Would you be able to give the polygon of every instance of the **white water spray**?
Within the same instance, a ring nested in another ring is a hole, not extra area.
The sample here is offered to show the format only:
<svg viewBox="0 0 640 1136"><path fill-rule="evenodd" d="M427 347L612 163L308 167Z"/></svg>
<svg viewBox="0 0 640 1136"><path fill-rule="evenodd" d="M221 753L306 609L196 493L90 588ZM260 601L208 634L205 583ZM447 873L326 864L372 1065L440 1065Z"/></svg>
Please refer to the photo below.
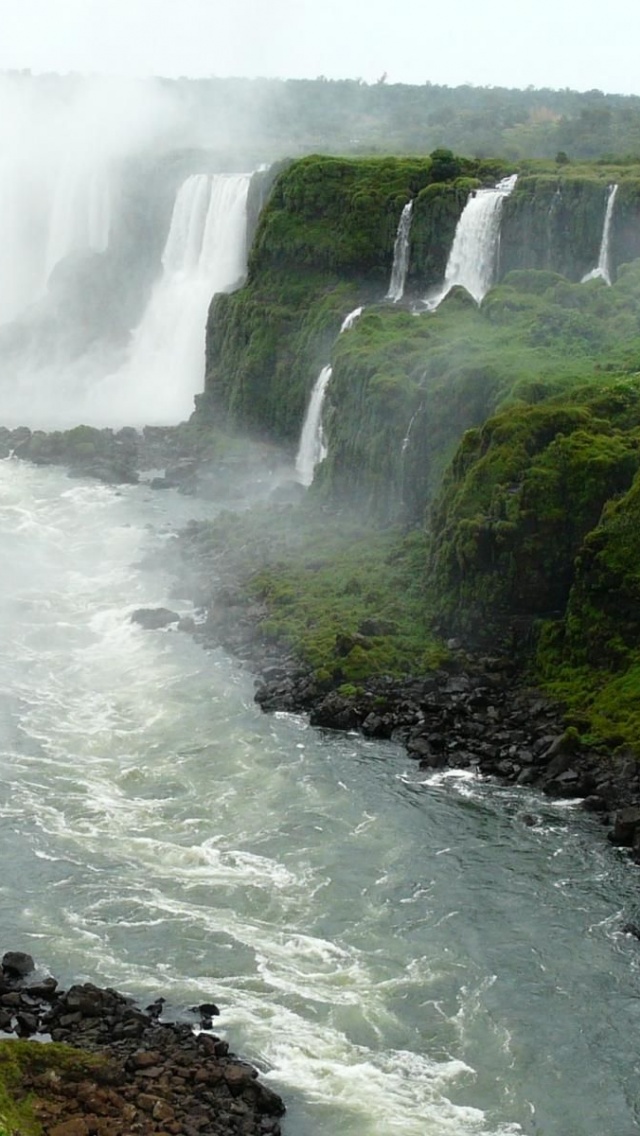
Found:
<svg viewBox="0 0 640 1136"><path fill-rule="evenodd" d="M501 212L504 200L514 189L517 179L517 174L502 180L493 188L476 190L471 193L459 220L446 267L444 283L434 296L428 297L425 302L430 310L435 310L454 286L464 287L479 304L495 280L499 244Z"/></svg>
<svg viewBox="0 0 640 1136"><path fill-rule="evenodd" d="M332 367L328 365L323 367L314 385L302 428L295 467L299 482L308 487L312 482L316 466L326 457L327 452L322 425L322 411L327 387L332 375ZM363 310L362 305L348 314L343 321L339 335L353 327Z"/></svg>
<svg viewBox="0 0 640 1136"><path fill-rule="evenodd" d="M114 411L122 423L172 424L186 417L192 412L194 395L202 389L204 374L204 342L207 311L213 294L231 290L243 277L246 267L246 204L250 175L195 175L188 178L178 192L162 261L163 272L153 291L142 321L134 335L129 359L121 370L105 379L90 395L93 417L103 421L113 421Z"/></svg>
<svg viewBox="0 0 640 1136"><path fill-rule="evenodd" d="M608 192L598 264L596 268L587 273L582 279L583 283L593 279L603 279L607 285L611 285L610 240L612 221L616 196L619 188L617 184L613 184L608 187Z"/></svg>
<svg viewBox="0 0 640 1136"><path fill-rule="evenodd" d="M155 147L173 130L176 114L167 93L155 82L141 83L125 80L35 77L0 74L0 324L17 319L45 294L49 275L58 262L73 252L104 251L109 239L114 193L117 199L121 166L132 154Z"/></svg>
<svg viewBox="0 0 640 1136"><path fill-rule="evenodd" d="M185 419L192 412L194 395L203 389L206 316L213 293L228 291L242 280L246 266L246 200L251 175L195 175L187 178L178 191L162 258L162 272L153 289L141 321L133 334L125 359L120 363L106 353L86 353L70 365L54 362L50 367L30 365L29 358L15 382L8 374L4 410L8 423L26 421L33 426L67 426L79 421L96 426L170 425Z"/></svg>
<svg viewBox="0 0 640 1136"><path fill-rule="evenodd" d="M411 200L403 208L399 222L394 247L394 256L389 287L386 298L397 304L403 297L409 265L410 237L413 204Z"/></svg>

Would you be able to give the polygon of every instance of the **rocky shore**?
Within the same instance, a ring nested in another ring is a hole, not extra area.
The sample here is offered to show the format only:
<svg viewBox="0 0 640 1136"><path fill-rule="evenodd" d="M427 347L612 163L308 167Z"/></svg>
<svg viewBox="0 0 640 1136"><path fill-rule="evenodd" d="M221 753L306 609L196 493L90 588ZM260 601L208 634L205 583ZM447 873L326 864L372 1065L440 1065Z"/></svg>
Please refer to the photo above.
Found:
<svg viewBox="0 0 640 1136"><path fill-rule="evenodd" d="M472 654L452 642L446 666L430 673L405 679L380 676L354 686L318 682L314 672L260 634L260 626L269 613L264 604L251 598L241 586L220 575L212 585L210 570L194 556L193 532L183 536L190 567L199 583L194 594L207 616L194 632L205 648L223 646L257 675L255 700L265 712L282 711L306 713L312 725L328 729L361 731L367 737L397 740L421 769L463 768L497 778L503 782L532 787L554 798L582 799L583 807L600 817L611 843L628 849L633 859L640 864L640 763L631 751L586 742L580 732L581 723L570 720L562 706L529 687L514 660ZM336 641L337 656L343 646Z"/></svg>
<svg viewBox="0 0 640 1136"><path fill-rule="evenodd" d="M192 1009L193 1023L162 1021L164 1000L159 998L144 1010L115 990L84 983L61 991L55 978L39 975L30 956L21 952L5 952L0 969L0 1029L5 1035L30 1040L29 1049L6 1040L0 1047L0 1105L8 1067L12 1068L11 1095L18 1107L30 1097L32 1110L43 1136L223 1136L279 1136L284 1105L280 1097L260 1080L257 1070L231 1052L227 1042L209 1031L218 1008L208 1002ZM37 1045L37 1040L64 1045ZM67 1047L81 1052L77 1060Z"/></svg>

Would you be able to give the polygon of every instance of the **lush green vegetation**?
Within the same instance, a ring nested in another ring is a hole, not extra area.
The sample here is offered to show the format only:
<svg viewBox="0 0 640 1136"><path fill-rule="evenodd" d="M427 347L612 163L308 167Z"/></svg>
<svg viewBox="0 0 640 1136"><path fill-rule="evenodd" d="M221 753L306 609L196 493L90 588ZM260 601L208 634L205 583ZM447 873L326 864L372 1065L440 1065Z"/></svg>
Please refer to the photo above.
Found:
<svg viewBox="0 0 640 1136"><path fill-rule="evenodd" d="M537 649L537 670L550 689L567 703L571 710L582 716L586 727L614 744L627 743L640 750L640 481L637 474L628 491L606 502L599 522L585 537L574 563L575 571L564 620L544 625Z"/></svg>
<svg viewBox="0 0 640 1136"><path fill-rule="evenodd" d="M479 317L475 310L448 316L453 296L435 316L418 321L388 305L367 313L350 335L335 341L343 317L356 306L380 303L389 282L397 222L404 203L414 200L408 294L416 301L442 280L457 221L472 187L493 182L508 170L504 163L463 159L441 149L424 158L351 160L314 156L286 165L279 173L255 233L247 285L231 295L215 297L208 324L206 388L197 413L201 420L250 430L295 445L312 385L334 351L335 372L330 405L335 408L331 479L342 471L364 482L364 500L376 499L378 511L393 514L403 498L413 514L434 486L461 432L495 410L499 400L486 392L487 383L500 394L521 379L567 373L572 357L598 354L597 344L587 342L591 312L583 313L578 293L561 296L563 311L556 317L550 309L567 283L556 279L556 295L548 295L551 279L544 276L529 284L512 282L511 292L493 297ZM615 249L640 248L640 185L637 166L562 167L532 164L505 205L502 270L536 268L578 279L597 263L608 185L620 178L612 241ZM447 444L431 446L429 456L420 453L418 428L400 468L399 459L408 424L426 400L431 414L449 422ZM541 324L524 339L513 335L518 305L524 305L523 317ZM453 374L460 394L460 419L448 402ZM600 300L599 328L605 350L605 299ZM351 411L358 406L358 423Z"/></svg>
<svg viewBox="0 0 640 1136"><path fill-rule="evenodd" d="M500 281L479 306L461 289L454 289L435 313L380 301L390 268L395 225L404 201L414 199L409 296L415 298L441 279L453 230L470 189L505 172L501 163L471 163L443 151L426 158L359 162L311 157L282 170L256 233L247 287L213 302L208 332L207 389L195 421L204 432L212 419L294 444L298 439L308 395L322 366L333 363L323 419L328 451L309 494L310 505L288 518L218 522L210 537L217 547L258 549L244 585L263 607L259 634L291 650L328 684L360 682L373 673L405 674L439 657L433 633L461 638L465 645L513 652L572 707L582 727L640 745L640 718L633 705L640 681L637 617L625 615L638 599L635 479L640 465L640 259L624 265L624 254L640 252L640 183L637 164L529 163L505 208ZM612 236L614 282L576 282L597 263L608 187L619 184ZM363 302L366 310L347 333L337 336L345 314ZM414 536L401 536L398 525L413 526Z"/></svg>
<svg viewBox="0 0 640 1136"><path fill-rule="evenodd" d="M480 309L463 293L454 291L435 313L417 316L389 308L369 308L350 332L340 337L333 350L333 373L324 420L330 450L313 490L326 501L350 500L381 519L419 520L441 485L442 476L464 432L505 407L535 404L585 382L596 381L606 372L634 370L640 354L640 265L622 271L616 284L608 289L600 280L578 286L547 272L515 272L488 295Z"/></svg>
<svg viewBox="0 0 640 1136"><path fill-rule="evenodd" d="M214 566L226 588L227 603L234 603L228 592L228 582L260 606L255 632L258 639L294 654L299 661L313 670L318 681L332 687L343 683L358 684L371 675L416 673L435 665L442 656L442 648L430 631L424 592L425 534L418 531L405 535L396 529L380 531L353 517L341 519L309 506L259 508L242 514L224 513L208 526L199 526L194 537L199 555Z"/></svg>
<svg viewBox="0 0 640 1136"><path fill-rule="evenodd" d="M500 163L474 162L442 150L422 159L382 159L358 161L313 156L288 165L279 175L259 223L251 251L247 286L230 295L215 297L208 322L206 388L197 410L200 419L237 426L293 443L298 438L308 395L321 368L327 363L343 318L355 307L384 297L389 280L399 214L408 200L414 199L412 273L422 289L441 279L455 227L472 185L495 180L504 170Z"/></svg>
<svg viewBox="0 0 640 1136"><path fill-rule="evenodd" d="M11 1040L7 1042L0 1042L0 1136L13 1136L18 1133L22 1136L39 1136L42 1130L37 1117L36 1099L32 1093L24 1091L24 1079L49 1076L64 1079L81 1080L105 1065L105 1059L57 1044L44 1045L33 1042ZM46 1087L42 1086L40 1097L46 1098Z"/></svg>
<svg viewBox="0 0 640 1136"><path fill-rule="evenodd" d="M478 156L500 156L511 160L527 157L596 158L613 154L640 155L640 98L586 91L460 86L451 88L426 81L422 86L388 82L383 75L378 83L368 84L359 79L327 80L218 79L163 81L168 89L176 89L192 120L205 139L217 121L228 123L228 137L236 137L260 154L301 154L319 148L325 152L358 154L427 152L439 146Z"/></svg>

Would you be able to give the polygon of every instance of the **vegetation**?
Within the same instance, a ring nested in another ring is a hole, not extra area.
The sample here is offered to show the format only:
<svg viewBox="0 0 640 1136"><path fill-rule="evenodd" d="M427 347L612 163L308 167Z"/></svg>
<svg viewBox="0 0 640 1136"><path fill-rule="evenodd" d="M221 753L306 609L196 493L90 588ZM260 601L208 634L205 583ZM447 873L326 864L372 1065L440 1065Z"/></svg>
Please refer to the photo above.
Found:
<svg viewBox="0 0 640 1136"><path fill-rule="evenodd" d="M470 162L442 149L423 159L354 161L313 156L282 169L256 232L247 287L214 301L208 328L207 385L195 422L204 433L212 420L295 444L311 388L322 366L333 364L323 417L328 456L318 469L306 505L284 517L219 521L209 535L215 547L255 549L244 585L261 608L259 635L294 652L324 682L356 685L375 673L403 674L438 661L437 635L459 637L466 646L506 650L570 705L580 728L640 746L640 717L633 701L640 692L640 663L636 615L640 530L634 521L640 495L640 259L624 265L624 253L640 254L640 171L636 162L578 165L572 160L522 163L518 187L505 203L499 282L478 307L463 289L454 289L434 313L417 302L442 276L455 225L470 190L507 172L502 162ZM397 218L407 199L415 201L407 304L384 303ZM613 284L579 281L598 261L608 186L619 184L612 236ZM348 333L337 335L346 313L364 303L366 309Z"/></svg>
<svg viewBox="0 0 640 1136"><path fill-rule="evenodd" d="M12 1136L15 1132L23 1136L40 1136L41 1128L37 1113L37 1102L47 1097L47 1079L51 1078L52 1083L63 1079L80 1080L105 1065L105 1059L54 1043L43 1045L32 1042L12 1040L0 1043L0 1136ZM31 1083L37 1078L39 1082L37 1099L33 1092L25 1090L25 1083Z"/></svg>
<svg viewBox="0 0 640 1136"><path fill-rule="evenodd" d="M332 686L346 683L357 684L376 674L404 675L436 665L443 650L429 629L423 584L425 534L417 531L405 536L398 530L377 531L353 518L328 517L323 512L306 505L254 509L244 514L222 513L213 523L198 526L193 536L200 556L214 565L224 581L234 580L244 596L256 602L258 614L255 630L258 640L294 654L302 664L312 669L318 682Z"/></svg>
<svg viewBox="0 0 640 1136"><path fill-rule="evenodd" d="M221 79L162 81L169 90L176 90L199 131L206 139L213 123L229 122L229 134L241 138L245 146L253 145L259 154L300 154L315 149L339 154L406 153L426 152L442 147L477 156L497 156L512 160L523 158L572 159L592 159L613 154L640 155L640 98L589 91L460 86L451 87L430 83L411 85L383 81L368 85L360 79L328 80L321 76L314 80Z"/></svg>

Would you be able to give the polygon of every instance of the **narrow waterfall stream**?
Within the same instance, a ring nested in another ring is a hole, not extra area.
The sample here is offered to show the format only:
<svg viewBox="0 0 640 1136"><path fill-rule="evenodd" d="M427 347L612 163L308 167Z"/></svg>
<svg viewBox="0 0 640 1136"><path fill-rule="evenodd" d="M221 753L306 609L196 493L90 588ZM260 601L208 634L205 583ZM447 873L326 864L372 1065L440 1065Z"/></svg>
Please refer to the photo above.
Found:
<svg viewBox="0 0 640 1136"><path fill-rule="evenodd" d="M394 248L394 253L392 269L389 287L386 298L397 304L403 298L409 265L411 223L412 219L413 201L409 201L404 207L400 216Z"/></svg>
<svg viewBox="0 0 640 1136"><path fill-rule="evenodd" d="M604 840L598 824L578 808L460 775L424 775L397 746L309 728L297 715L263 716L253 702L253 678L220 650L208 653L180 632L147 632L129 622L133 608L163 603L187 613L191 603L167 556L174 528L214 507L173 493L155 494L143 485L116 489L66 478L61 471L0 462L0 607L4 631L0 648L0 851L3 867L0 901L5 945L30 951L66 983L83 978L120 987L147 1002L164 994L173 1012L209 997L223 1008L215 1028L226 1032L235 1048L261 1066L288 1102L285 1136L514 1136L598 1136L639 1131L637 1023L640 987L638 943L620 932L624 919L637 917L637 875Z"/></svg>
<svg viewBox="0 0 640 1136"><path fill-rule="evenodd" d="M611 266L610 245L611 229L615 202L619 186L616 184L608 186L602 237L599 254L598 265L583 277L583 283L593 279L603 279L607 285L611 285Z"/></svg>
<svg viewBox="0 0 640 1136"><path fill-rule="evenodd" d="M297 476L300 483L308 487L312 482L316 466L323 460L327 452L322 423L322 415L326 391L332 375L331 364L322 368L312 390L302 427L295 466ZM349 313L342 322L339 335L353 327L363 310L362 305Z"/></svg>
<svg viewBox="0 0 640 1136"><path fill-rule="evenodd" d="M443 284L434 294L426 298L425 303L430 310L436 309L454 286L464 287L479 304L494 281L499 244L501 210L504 199L512 193L517 181L517 174L502 180L493 188L475 190L471 193L458 222L447 264Z"/></svg>

